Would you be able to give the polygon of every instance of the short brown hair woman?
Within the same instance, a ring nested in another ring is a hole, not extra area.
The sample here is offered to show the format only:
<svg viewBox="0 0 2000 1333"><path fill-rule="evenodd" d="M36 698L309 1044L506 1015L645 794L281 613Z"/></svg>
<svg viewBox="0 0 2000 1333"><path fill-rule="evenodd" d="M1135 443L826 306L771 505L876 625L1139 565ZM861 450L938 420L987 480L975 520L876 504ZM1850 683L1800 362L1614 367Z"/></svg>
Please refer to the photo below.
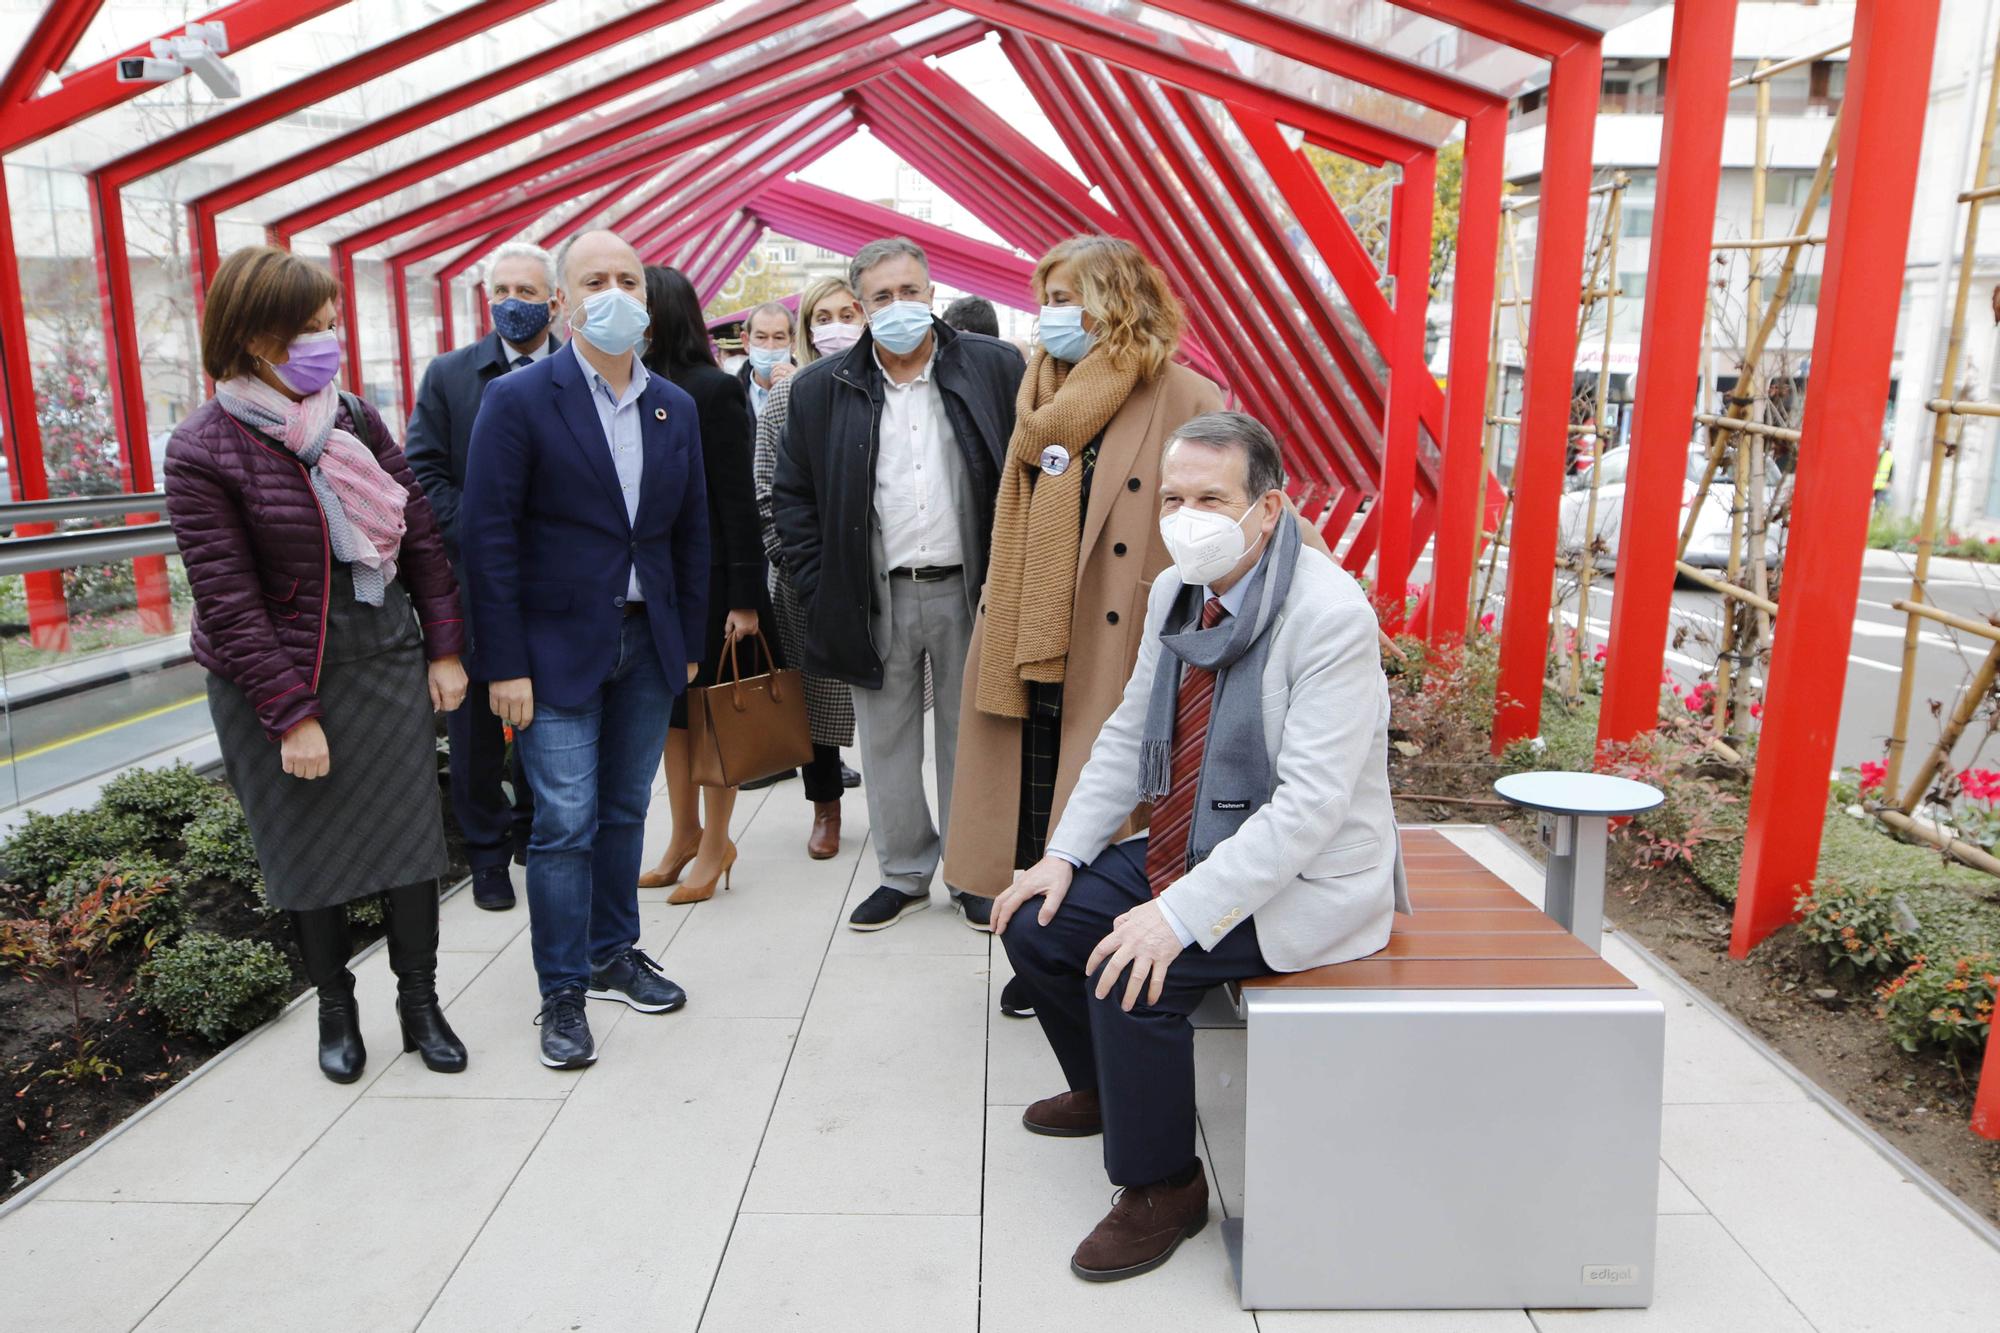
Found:
<svg viewBox="0 0 2000 1333"><path fill-rule="evenodd" d="M1032 293L1042 308L1036 347L1024 378L996 508L990 568L965 670L955 785L983 796L955 807L947 834L944 876L953 888L991 897L1008 887L1013 869L1034 865L1102 725L1117 705L1139 647L1151 577L1170 563L1159 532L1157 488L1162 447L1180 424L1224 405L1216 385L1172 360L1182 328L1182 309L1158 269L1127 241L1091 234L1062 241L1037 264ZM1009 988L1002 1009L1021 1013L1026 999Z"/></svg>
<svg viewBox="0 0 2000 1333"><path fill-rule="evenodd" d="M347 903L385 891L388 943L404 1045L440 1073L463 1070L467 1053L445 1020L435 988L439 878L447 868L436 767L433 711L458 707L467 684L458 660L464 637L454 582L432 514L397 445L372 406L333 387L342 354L334 326L340 289L324 267L261 245L237 251L224 260L206 296L201 351L216 394L175 429L167 450L164 492L195 601L192 654L209 671L209 702L228 775L246 813L271 904L289 913L308 977L319 992L319 1067L334 1082L353 1082L366 1063L348 960Z"/></svg>

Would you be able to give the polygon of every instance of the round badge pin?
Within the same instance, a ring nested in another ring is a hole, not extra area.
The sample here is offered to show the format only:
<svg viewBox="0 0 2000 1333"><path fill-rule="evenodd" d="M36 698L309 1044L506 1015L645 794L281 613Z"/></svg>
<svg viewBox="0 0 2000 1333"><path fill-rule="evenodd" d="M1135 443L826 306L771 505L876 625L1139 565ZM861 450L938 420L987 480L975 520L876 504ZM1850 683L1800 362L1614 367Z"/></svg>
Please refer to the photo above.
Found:
<svg viewBox="0 0 2000 1333"><path fill-rule="evenodd" d="M1071 462L1071 454L1061 445L1050 445L1042 453L1040 459L1040 469L1045 475L1058 476L1068 470Z"/></svg>
<svg viewBox="0 0 2000 1333"><path fill-rule="evenodd" d="M665 421L668 415L666 409L662 408L656 408L655 411L656 420Z"/></svg>

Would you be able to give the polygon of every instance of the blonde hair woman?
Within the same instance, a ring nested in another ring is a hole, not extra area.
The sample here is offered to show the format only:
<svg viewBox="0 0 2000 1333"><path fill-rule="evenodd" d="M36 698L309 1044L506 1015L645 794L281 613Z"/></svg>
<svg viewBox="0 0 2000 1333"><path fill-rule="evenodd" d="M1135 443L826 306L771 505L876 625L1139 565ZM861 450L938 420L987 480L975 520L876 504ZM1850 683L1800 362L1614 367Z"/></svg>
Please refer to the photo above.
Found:
<svg viewBox="0 0 2000 1333"><path fill-rule="evenodd" d="M813 859L829 859L840 849L841 797L845 785L839 747L854 743L855 720L851 695L847 684L807 673L804 686L815 758L801 770L805 797L814 805L814 819L806 846ZM774 383L757 424L753 450L753 478L764 549L771 567L771 593L781 652L789 663L805 662L805 615L784 565L773 520L772 489L778 443L788 420L792 380L788 377ZM839 278L823 278L809 285L801 295L795 337L795 359L801 369L824 356L844 354L858 340L867 319L851 288Z"/></svg>

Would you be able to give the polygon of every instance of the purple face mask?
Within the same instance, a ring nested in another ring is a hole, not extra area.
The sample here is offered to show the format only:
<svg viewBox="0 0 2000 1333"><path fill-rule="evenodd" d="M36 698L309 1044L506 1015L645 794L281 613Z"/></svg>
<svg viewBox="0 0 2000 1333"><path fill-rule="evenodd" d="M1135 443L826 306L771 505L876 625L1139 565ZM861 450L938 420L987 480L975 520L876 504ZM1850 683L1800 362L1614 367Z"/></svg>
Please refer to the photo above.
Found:
<svg viewBox="0 0 2000 1333"><path fill-rule="evenodd" d="M315 394L333 381L340 367L342 354L337 332L329 330L302 335L288 344L288 361L270 366L274 375L293 392L302 396Z"/></svg>

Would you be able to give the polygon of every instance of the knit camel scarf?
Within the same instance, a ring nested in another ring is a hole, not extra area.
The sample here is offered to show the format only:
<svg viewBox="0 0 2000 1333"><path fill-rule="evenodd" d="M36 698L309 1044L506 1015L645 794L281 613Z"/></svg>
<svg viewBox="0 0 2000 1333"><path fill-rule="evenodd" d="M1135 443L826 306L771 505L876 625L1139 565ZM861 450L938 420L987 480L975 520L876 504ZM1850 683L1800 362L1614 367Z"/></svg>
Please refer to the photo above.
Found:
<svg viewBox="0 0 2000 1333"><path fill-rule="evenodd" d="M1028 713L1028 682L1059 683L1065 678L1082 528L1083 453L1127 400L1138 379L1137 371L1119 368L1107 354L1090 354L1071 367L1037 347L1023 379L1016 403L1016 422L1002 470L991 543L984 626L985 637L975 700L980 711L1000 717L1025 718ZM1066 449L1071 462L1059 472L1042 470L1043 455L1052 445Z"/></svg>

